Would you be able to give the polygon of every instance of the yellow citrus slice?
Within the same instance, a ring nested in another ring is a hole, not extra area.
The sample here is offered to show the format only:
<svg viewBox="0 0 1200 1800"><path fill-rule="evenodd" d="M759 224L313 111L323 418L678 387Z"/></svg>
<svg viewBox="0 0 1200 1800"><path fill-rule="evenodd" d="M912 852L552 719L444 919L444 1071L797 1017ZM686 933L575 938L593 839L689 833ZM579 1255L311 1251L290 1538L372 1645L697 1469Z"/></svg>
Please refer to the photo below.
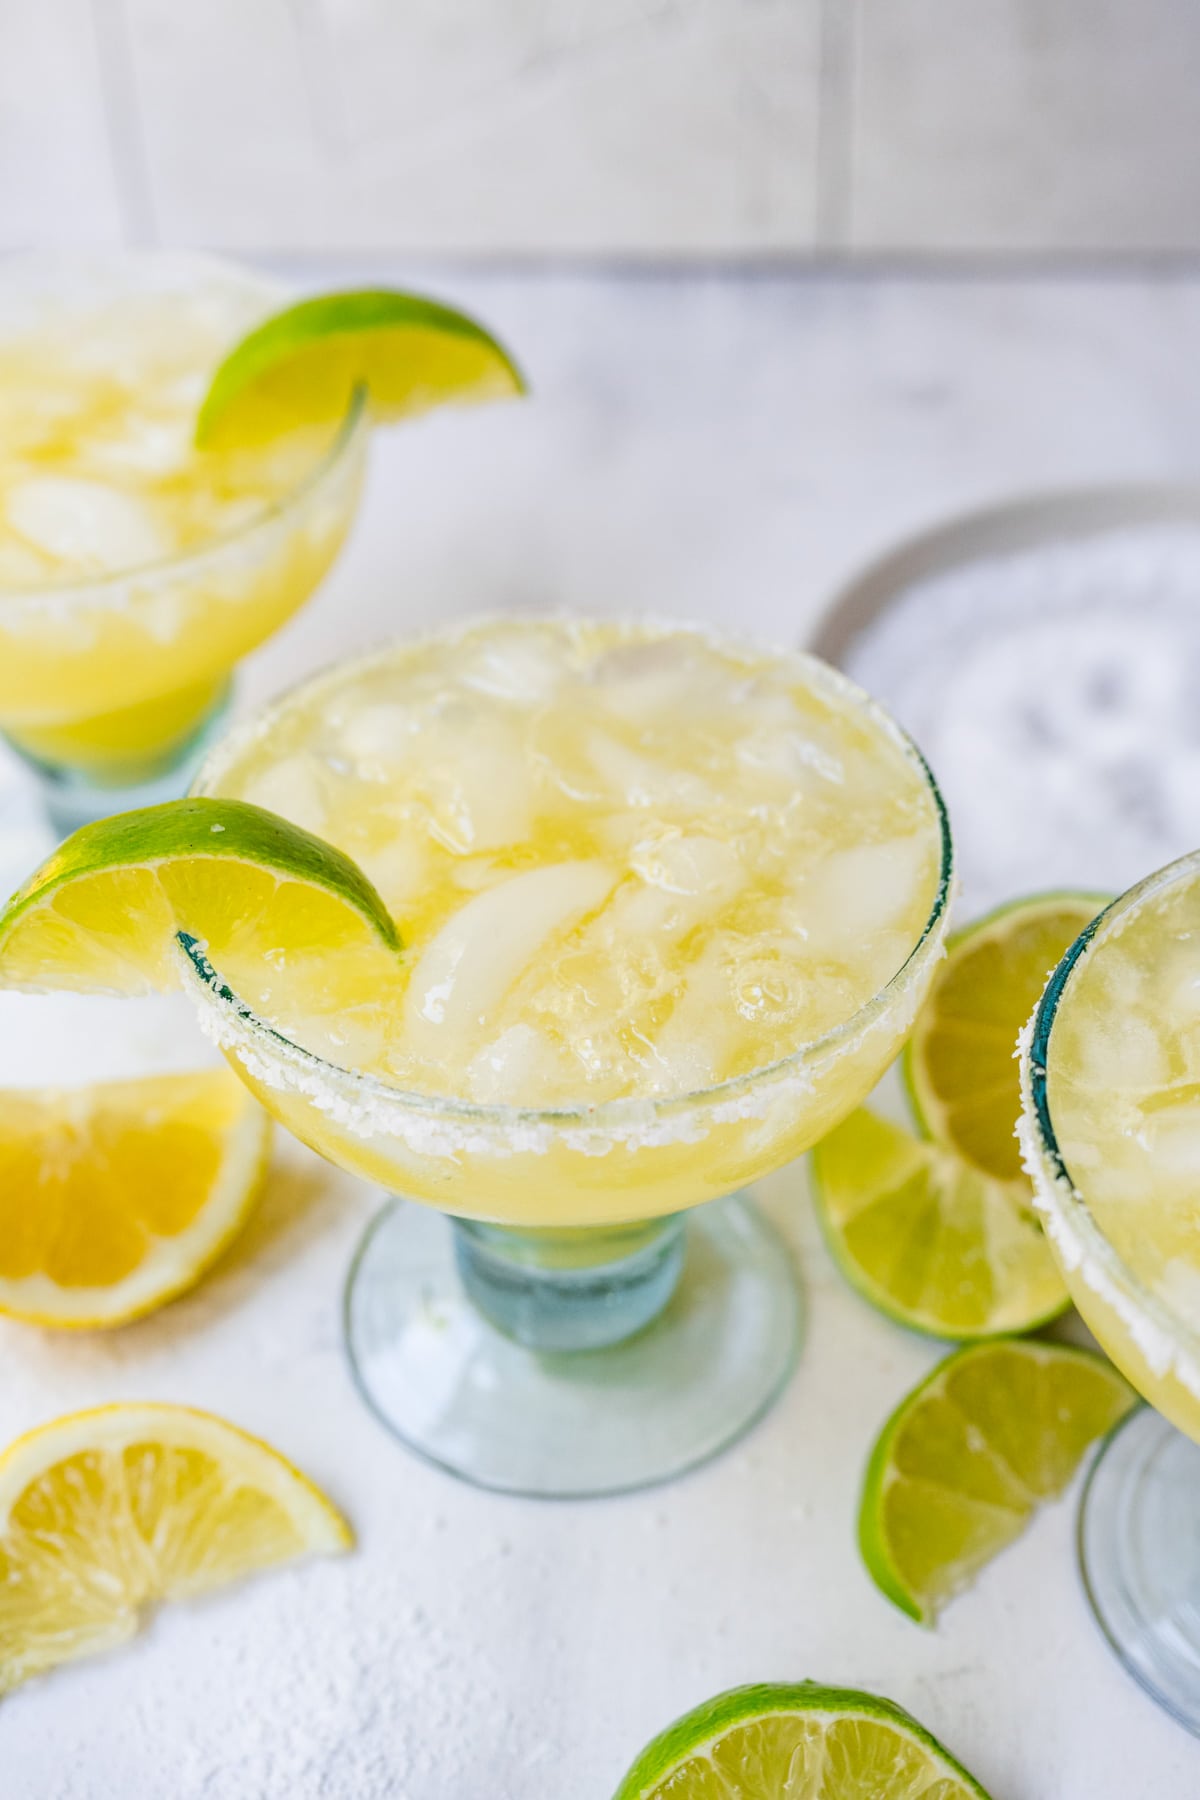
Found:
<svg viewBox="0 0 1200 1800"><path fill-rule="evenodd" d="M950 938L946 955L904 1054L903 1069L918 1122L927 1135L950 1146L987 1175L1005 1181L1022 1178L1015 1130L1021 1107L1014 1045L1056 964L1077 935L1108 904L1108 896L1067 892L1034 896L1008 904Z"/></svg>
<svg viewBox="0 0 1200 1800"><path fill-rule="evenodd" d="M65 1416L20 1438L0 1456L0 1695L33 1676L80 1657L115 1647L134 1636L148 1609L159 1601L189 1599L305 1554L334 1554L352 1543L348 1525L324 1494L272 1448L211 1414L169 1404L123 1404Z"/></svg>
<svg viewBox="0 0 1200 1800"><path fill-rule="evenodd" d="M1090 1445L1114 1426L1138 1401L1131 1387L1105 1359L1093 1352L1049 1343L1003 1340L958 1351L944 1361L902 1402L883 1427L869 1460L860 1507L859 1543L866 1566L881 1591L913 1619L931 1625L944 1604L971 1583L979 1570L1023 1531L1037 1507L1065 1491Z"/></svg>
<svg viewBox="0 0 1200 1800"><path fill-rule="evenodd" d="M195 1283L242 1228L256 1199L266 1165L270 1128L267 1116L230 1071L221 1068L194 1073L100 1083L74 1090L0 1091L0 1310L43 1325L75 1328L116 1325L152 1309Z"/></svg>
<svg viewBox="0 0 1200 1800"><path fill-rule="evenodd" d="M524 380L507 352L483 327L460 311L422 296L385 289L326 294L300 302L267 319L232 350L217 370L197 418L196 443L202 449L250 448L302 426L335 422L346 416L356 390L365 390L372 417L388 421L448 403L471 404L523 394Z"/></svg>

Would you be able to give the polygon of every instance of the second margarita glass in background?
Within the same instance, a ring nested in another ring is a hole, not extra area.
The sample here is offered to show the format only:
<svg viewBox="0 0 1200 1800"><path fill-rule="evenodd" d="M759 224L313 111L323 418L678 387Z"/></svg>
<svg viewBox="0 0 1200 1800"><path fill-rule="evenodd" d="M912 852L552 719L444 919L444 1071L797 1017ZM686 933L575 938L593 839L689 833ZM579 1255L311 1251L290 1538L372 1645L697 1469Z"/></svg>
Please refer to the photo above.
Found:
<svg viewBox="0 0 1200 1800"><path fill-rule="evenodd" d="M798 1155L862 1099L897 1051L928 988L945 930L951 847L938 793L916 750L859 691L810 657L766 654L686 628L508 621L402 647L316 678L216 748L197 791L251 800L326 836L362 864L401 924L406 959L214 970L194 943L195 992L210 1031L274 1116L333 1162L428 1205L390 1207L367 1238L349 1286L347 1325L353 1363L370 1403L405 1442L482 1485L555 1494L611 1491L665 1478L713 1453L763 1410L789 1371L796 1344L796 1297L785 1254L765 1221L743 1200L718 1200ZM712 1200L685 1232L681 1211ZM456 1216L452 1235L428 1206Z"/></svg>
<svg viewBox="0 0 1200 1800"><path fill-rule="evenodd" d="M1121 1660L1151 1693L1193 1731L1200 1733L1200 1236L1196 1214L1200 1180L1200 851L1149 877L1116 902L1083 932L1056 969L1023 1040L1021 1138L1046 1230L1078 1309L1114 1362L1150 1403L1119 1426L1093 1468L1081 1510L1080 1554L1092 1607Z"/></svg>
<svg viewBox="0 0 1200 1800"><path fill-rule="evenodd" d="M196 256L146 253L92 257L17 257L0 269L0 730L33 767L55 828L182 791L219 722L234 664L288 619L320 583L348 530L359 494L367 431L360 403L336 428L303 428L256 450L197 451L193 441L198 408L224 352L281 302L277 285L231 265Z"/></svg>

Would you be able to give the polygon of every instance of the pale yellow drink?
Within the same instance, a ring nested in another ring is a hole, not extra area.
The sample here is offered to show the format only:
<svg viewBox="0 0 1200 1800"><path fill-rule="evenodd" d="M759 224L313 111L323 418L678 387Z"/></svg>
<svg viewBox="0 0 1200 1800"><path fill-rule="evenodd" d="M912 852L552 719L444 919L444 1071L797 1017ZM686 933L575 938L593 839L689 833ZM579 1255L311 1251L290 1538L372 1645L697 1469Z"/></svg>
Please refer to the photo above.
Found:
<svg viewBox="0 0 1200 1800"><path fill-rule="evenodd" d="M729 1192L802 1151L859 1101L894 1055L928 986L944 928L949 844L936 789L908 740L854 687L809 657L767 654L691 630L636 624L497 622L400 648L320 677L218 747L203 771L200 790L256 801L323 835L360 861L398 919L408 950L399 965L382 954L354 964L223 967L245 1008L200 988L208 1024L273 1113L333 1161L457 1214L531 1226L641 1220Z"/></svg>
<svg viewBox="0 0 1200 1800"><path fill-rule="evenodd" d="M1078 1308L1108 1353L1153 1406L1200 1442L1200 857L1192 856L1151 877L1104 914L1091 936L1060 969L1022 1059L1025 1103L1022 1138L1051 1240ZM1035 1096L1034 1083L1044 1069L1044 1091Z"/></svg>
<svg viewBox="0 0 1200 1800"><path fill-rule="evenodd" d="M192 444L197 409L225 352L281 300L275 285L212 260L149 255L86 260L15 259L0 276L0 729L31 756L113 784L138 780L167 763L211 708L234 664L286 620L317 585L340 545L356 504L365 434L361 427L301 432L254 453L199 453Z"/></svg>

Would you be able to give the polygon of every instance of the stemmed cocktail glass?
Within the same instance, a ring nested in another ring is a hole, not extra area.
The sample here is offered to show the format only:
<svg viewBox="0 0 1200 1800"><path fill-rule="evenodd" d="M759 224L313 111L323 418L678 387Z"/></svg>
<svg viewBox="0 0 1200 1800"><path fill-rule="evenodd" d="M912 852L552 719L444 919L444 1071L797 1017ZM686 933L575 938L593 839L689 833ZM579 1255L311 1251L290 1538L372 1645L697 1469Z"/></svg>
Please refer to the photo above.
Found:
<svg viewBox="0 0 1200 1800"><path fill-rule="evenodd" d="M1093 1466L1081 1508L1079 1547L1085 1583L1095 1614L1122 1662L1154 1697L1193 1732L1200 1733L1200 1212L1200 852L1195 852L1137 884L1084 931L1057 967L1025 1035L1021 1061L1023 1099L1022 1144L1047 1232L1077 1307L1108 1354L1148 1402L1118 1427Z"/></svg>
<svg viewBox="0 0 1200 1800"><path fill-rule="evenodd" d="M824 782L832 795L891 778L904 788L906 847L918 851L928 884L904 942L889 938L885 976L835 1025L731 1076L663 1093L651 1085L599 1101L554 1088L544 1104L489 1103L456 1090L447 1067L443 1092L417 1088L347 1052L381 1027L368 1005L331 1022L319 1048L303 1041L211 966L202 944L187 940L192 990L206 1028L274 1117L330 1161L397 1194L366 1235L345 1298L347 1342L360 1389L387 1426L429 1459L485 1487L549 1495L599 1494L665 1480L713 1454L765 1410L789 1372L797 1345L797 1296L785 1249L742 1189L802 1153L865 1096L906 1037L942 950L951 877L950 835L936 787L914 747L859 691L813 659L795 656L777 663L846 734L846 765L751 781L819 815L804 782ZM381 847L374 824L412 804L409 786L444 776L441 754L504 795L508 706L539 744L551 741L557 703L567 732L594 690L581 680L568 702L543 701L537 688L566 628L510 625L444 640L459 672L443 686L405 688L407 648L319 677L234 734L208 758L196 791L257 800L325 832L373 871L396 873L398 851L423 854L425 826ZM598 662L669 686L677 639L711 681L712 640L659 629L579 626L615 644ZM722 645L734 663L730 690L770 711L776 674ZM592 750L634 780L654 781L653 768L613 728ZM446 978L429 987L417 1037L433 1044L457 966L438 948ZM403 756L420 717L433 735L412 775L386 777L381 756ZM441 861L467 888L498 879L488 854ZM661 842L696 859L707 844L692 827L665 827ZM890 896L842 890L842 907L882 916ZM481 770L460 743L474 721L493 749ZM868 853L838 866L842 878L897 867ZM551 761L550 777L583 795L583 768ZM638 906L663 894L628 875L618 890ZM596 861L558 866L554 879L587 881ZM437 832L465 830L454 807L435 816ZM508 913L496 926L497 945L522 924ZM575 817L556 788L560 834ZM628 810L635 826L654 809L641 797ZM746 1005L763 1005L759 964ZM509 854L528 876L529 850ZM693 805L682 777L670 793ZM669 893L661 931L672 931ZM759 733L755 755L776 741Z"/></svg>

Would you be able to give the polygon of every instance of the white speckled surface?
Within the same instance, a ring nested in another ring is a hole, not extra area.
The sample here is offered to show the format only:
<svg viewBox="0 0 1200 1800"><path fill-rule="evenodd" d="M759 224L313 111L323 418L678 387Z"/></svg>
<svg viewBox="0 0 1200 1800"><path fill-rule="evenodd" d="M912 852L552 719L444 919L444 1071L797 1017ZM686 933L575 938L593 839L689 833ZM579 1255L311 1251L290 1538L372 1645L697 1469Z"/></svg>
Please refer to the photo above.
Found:
<svg viewBox="0 0 1200 1800"><path fill-rule="evenodd" d="M122 1396L170 1397L212 1407L275 1439L343 1503L359 1532L359 1553L161 1617L136 1647L20 1692L0 1708L0 1794L7 1800L606 1800L641 1742L687 1705L735 1681L809 1676L880 1689L916 1711L1002 1800L1189 1800L1200 1785L1200 1747L1161 1715L1117 1667L1088 1617L1073 1563L1071 1503L1056 1508L927 1634L889 1607L863 1574L852 1537L858 1479L874 1429L937 1353L873 1315L842 1286L815 1236L799 1168L773 1178L765 1198L798 1253L810 1313L802 1361L781 1405L740 1447L678 1485L624 1500L564 1506L503 1500L469 1490L406 1457L366 1416L353 1392L339 1346L339 1288L354 1241L379 1197L287 1148L262 1215L237 1253L196 1295L118 1336L72 1340L0 1325L0 1441L60 1410ZM530 406L437 421L379 441L357 536L322 595L247 671L245 695L260 697L328 658L393 631L486 606L654 607L795 639L836 581L895 536L956 508L1043 483L1187 474L1200 467L1200 280L927 282L822 278L603 280L456 275L434 283L506 332L538 390ZM35 1044L59 1031L11 998L0 1009L0 1074L36 1075Z"/></svg>

